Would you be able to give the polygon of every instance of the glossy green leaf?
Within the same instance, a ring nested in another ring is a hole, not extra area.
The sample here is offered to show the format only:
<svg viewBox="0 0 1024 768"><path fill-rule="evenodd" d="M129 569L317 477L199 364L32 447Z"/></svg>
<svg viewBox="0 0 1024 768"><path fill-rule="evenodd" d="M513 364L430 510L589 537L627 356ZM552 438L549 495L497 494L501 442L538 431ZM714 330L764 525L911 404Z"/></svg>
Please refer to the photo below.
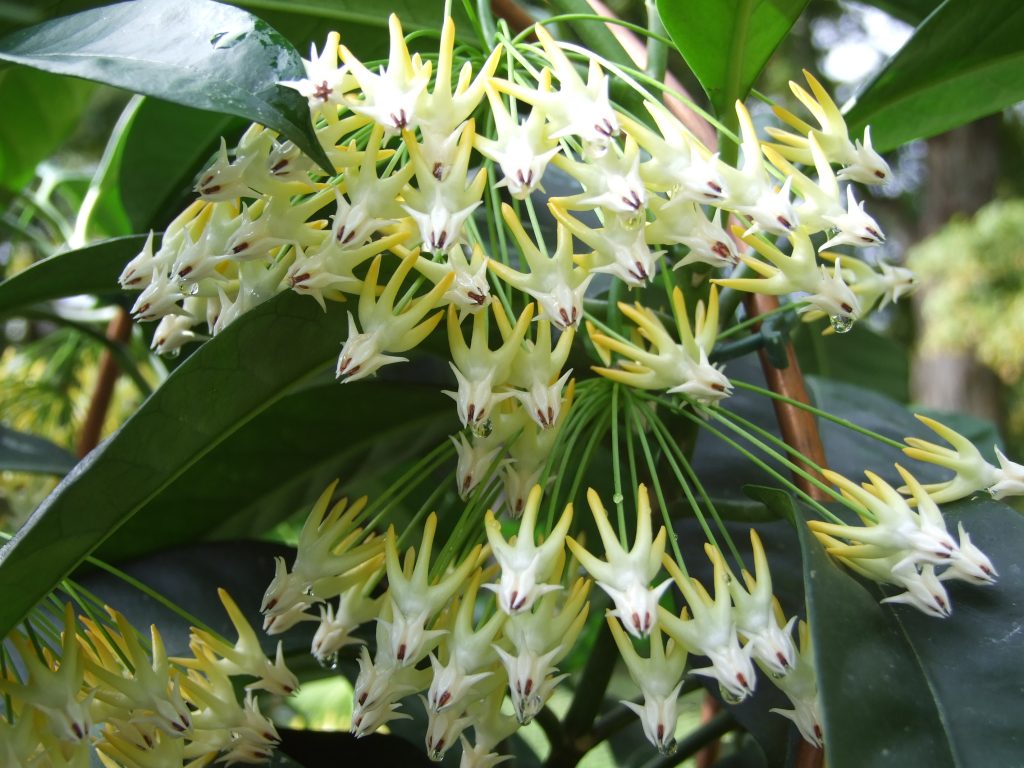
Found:
<svg viewBox="0 0 1024 768"><path fill-rule="evenodd" d="M932 768L1019 764L1024 748L1024 733L1019 726L1021 692L1024 681L1019 660L1024 656L1024 632L1021 627L1024 573L1016 564L1024 544L1024 518L1006 505L981 499L944 506L948 527L963 521L975 544L989 555L1001 575L997 586L982 587L947 581L954 614L946 620L930 618L904 605L880 605L879 599L893 590L861 582L830 560L806 526L799 526L804 554L805 582L823 711L827 763L834 768Z"/></svg>
<svg viewBox="0 0 1024 768"><path fill-rule="evenodd" d="M279 81L304 77L301 58L287 40L261 20L241 10L207 0L193 0L185 5L157 0L140 0L86 11L16 32L0 40L0 58L51 72L94 80L201 109L241 116L260 123L284 135L325 168L331 167L313 131L306 102L295 90L278 85Z"/></svg>
<svg viewBox="0 0 1024 768"><path fill-rule="evenodd" d="M722 116L731 115L734 102L745 97L772 54L807 5L808 0L658 0L657 6L666 30L706 92L717 113Z"/></svg>
<svg viewBox="0 0 1024 768"><path fill-rule="evenodd" d="M23 528L0 551L0 592L6 596L0 607L0 635L4 635L52 587L108 537L226 439L272 405L298 383L323 369L337 354L344 326L344 311L332 305L326 314L311 300L287 292L265 303L203 346L184 362L117 432L80 462L33 514Z"/></svg>
<svg viewBox="0 0 1024 768"><path fill-rule="evenodd" d="M945 0L939 8L918 27L913 36L863 89L846 116L852 133L857 135L870 124L874 145L881 151L892 149L911 140L935 135L1024 100L1024 45L1024 5L1016 0Z"/></svg>
<svg viewBox="0 0 1024 768"><path fill-rule="evenodd" d="M231 538L260 535L290 513L309 507L327 484L340 478L345 492L356 496L369 488L373 479L404 461L417 459L459 428L449 398L441 393L441 385L377 380L342 385L334 381L287 395L229 436L134 515L104 543L98 555L113 562L209 535Z"/></svg>
<svg viewBox="0 0 1024 768"><path fill-rule="evenodd" d="M22 189L33 177L36 164L56 150L75 128L94 88L92 84L65 78L25 67L9 67L0 71L0 104L4 105L3 118L0 122L0 186L15 191Z"/></svg>
<svg viewBox="0 0 1024 768"><path fill-rule="evenodd" d="M0 284L0 315L5 315L39 302L77 295L118 291L117 279L127 262L141 251L146 238L138 235L110 239L85 248L59 254L39 262Z"/></svg>
<svg viewBox="0 0 1024 768"><path fill-rule="evenodd" d="M20 432L0 425L0 471L15 471L44 474L64 475L76 464L76 458L61 447L41 437Z"/></svg>

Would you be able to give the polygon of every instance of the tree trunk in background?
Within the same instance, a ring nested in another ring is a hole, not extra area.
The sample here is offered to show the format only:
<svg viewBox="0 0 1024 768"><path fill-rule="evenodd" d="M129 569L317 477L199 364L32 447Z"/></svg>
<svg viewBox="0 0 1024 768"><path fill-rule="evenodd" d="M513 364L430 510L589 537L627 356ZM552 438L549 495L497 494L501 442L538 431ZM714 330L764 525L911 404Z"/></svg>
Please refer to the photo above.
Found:
<svg viewBox="0 0 1024 768"><path fill-rule="evenodd" d="M1000 116L996 115L967 125L927 141L927 170L918 238L923 239L939 229L956 214L971 215L993 198L999 173L999 126ZM923 354L918 350L912 361L911 386L913 399L926 406L948 410L958 410L992 420L998 425L1002 422L1001 384L993 372L979 363L971 353ZM921 301L927 290L926 284L914 299L915 314L919 322Z"/></svg>

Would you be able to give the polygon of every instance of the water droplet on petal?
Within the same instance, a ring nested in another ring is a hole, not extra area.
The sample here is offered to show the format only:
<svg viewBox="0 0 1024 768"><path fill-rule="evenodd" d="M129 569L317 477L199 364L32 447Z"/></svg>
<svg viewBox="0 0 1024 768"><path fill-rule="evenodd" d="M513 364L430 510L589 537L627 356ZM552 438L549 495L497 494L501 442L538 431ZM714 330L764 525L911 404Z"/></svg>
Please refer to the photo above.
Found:
<svg viewBox="0 0 1024 768"><path fill-rule="evenodd" d="M674 754L677 748L677 740L673 738L657 745L658 752L663 755L669 755Z"/></svg>
<svg viewBox="0 0 1024 768"><path fill-rule="evenodd" d="M722 698L727 704L734 705L741 703L745 697L734 694L726 686L719 684L719 691Z"/></svg>
<svg viewBox="0 0 1024 768"><path fill-rule="evenodd" d="M493 421L489 418L482 421L475 422L471 428L474 435L479 438L487 438L493 431Z"/></svg>
<svg viewBox="0 0 1024 768"><path fill-rule="evenodd" d="M338 654L336 653L316 657L318 662L321 667L326 669L335 670L338 668Z"/></svg>
<svg viewBox="0 0 1024 768"><path fill-rule="evenodd" d="M830 323L835 332L842 334L851 330L854 324L854 318L848 315L834 315L829 317Z"/></svg>

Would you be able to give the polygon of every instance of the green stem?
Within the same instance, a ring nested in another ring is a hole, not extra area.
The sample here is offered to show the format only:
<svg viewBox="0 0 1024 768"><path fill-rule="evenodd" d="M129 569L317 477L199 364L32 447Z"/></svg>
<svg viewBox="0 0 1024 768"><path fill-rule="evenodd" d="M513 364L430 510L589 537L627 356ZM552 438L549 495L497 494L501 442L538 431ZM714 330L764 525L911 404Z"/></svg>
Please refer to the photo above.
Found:
<svg viewBox="0 0 1024 768"><path fill-rule="evenodd" d="M647 436L637 416L638 407L631 404L630 413L632 420L631 431L638 435L651 478L662 515L664 525L668 533L670 545L677 564L683 573L687 575L687 569L680 550L674 528L660 481L657 468Z"/></svg>
<svg viewBox="0 0 1024 768"><path fill-rule="evenodd" d="M616 510L620 543L625 548L627 547L625 514L622 491L619 440L619 419L620 415L619 402L620 387L617 383L612 385L612 404L610 415L612 450L613 480L613 500Z"/></svg>
<svg viewBox="0 0 1024 768"><path fill-rule="evenodd" d="M719 340L726 338L763 321L767 318L795 310L806 305L806 301L796 301L783 304L769 311L749 318L726 329L719 334L717 338Z"/></svg>
<svg viewBox="0 0 1024 768"><path fill-rule="evenodd" d="M734 385L738 388L744 389L787 403L851 430L876 440L891 447L902 450L906 447L901 443L864 427L858 425L844 418L836 416L804 402L799 401L747 382L733 381Z"/></svg>
<svg viewBox="0 0 1024 768"><path fill-rule="evenodd" d="M683 410L679 412L687 418L691 419L700 426L734 449L750 461L800 497L811 506L825 519L832 519L832 513L812 497L801 489L789 479L752 453L720 431L713 427L702 419Z"/></svg>
<svg viewBox="0 0 1024 768"><path fill-rule="evenodd" d="M477 0L476 5L476 14L479 24L481 41L485 49L489 48L493 43L496 37L495 19L492 12L490 0Z"/></svg>

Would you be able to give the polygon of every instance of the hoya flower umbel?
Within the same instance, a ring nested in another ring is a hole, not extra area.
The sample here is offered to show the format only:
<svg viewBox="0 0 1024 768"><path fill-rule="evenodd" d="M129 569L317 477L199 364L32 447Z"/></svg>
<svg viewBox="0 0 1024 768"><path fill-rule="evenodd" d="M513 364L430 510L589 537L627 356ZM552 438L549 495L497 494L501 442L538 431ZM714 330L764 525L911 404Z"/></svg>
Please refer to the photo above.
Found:
<svg viewBox="0 0 1024 768"><path fill-rule="evenodd" d="M551 201L549 208L556 219L574 235L593 250L589 255L576 256L575 260L591 272L608 274L623 281L631 287L641 287L651 280L655 273L657 260L665 251L652 252L645 239L645 227L642 222L625 221L618 215L606 215L603 227L593 228L570 215L562 208Z"/></svg>
<svg viewBox="0 0 1024 768"><path fill-rule="evenodd" d="M804 74L811 89L813 96L795 82L790 82L790 87L794 94L810 112L818 124L817 129L778 105L773 107L774 113L798 133L793 133L777 128L767 128L768 134L781 143L772 146L778 151L794 162L809 164L813 162L809 138L813 136L831 162L844 166L838 178L868 184L880 184L891 178L891 170L886 162L872 147L869 128L865 129L864 140L851 141L847 126L840 110L824 88L808 71L804 69Z"/></svg>
<svg viewBox="0 0 1024 768"><path fill-rule="evenodd" d="M587 270L575 264L572 249L572 235L564 225L558 224L556 235L556 247L550 257L530 238L511 206L502 204L502 216L530 270L528 274L524 274L501 262L490 259L489 268L506 283L532 296L541 308L537 319L549 321L561 330L578 327L583 315L583 302L586 291L593 277Z"/></svg>
<svg viewBox="0 0 1024 768"><path fill-rule="evenodd" d="M295 90L308 99L311 111L318 110L327 103L338 105L343 103L342 96L345 91L350 90L354 83L346 82L346 70L338 66L338 52L341 36L336 32L330 32L319 55L316 50L315 44L311 44L309 60L303 60L306 77L301 79L284 81L279 83Z"/></svg>
<svg viewBox="0 0 1024 768"><path fill-rule="evenodd" d="M834 318L856 319L861 313L860 304L855 294L845 282L838 261L831 275L825 266L817 265L814 248L806 228L798 228L791 234L792 252L788 256L763 237L747 234L740 237L770 263L766 263L746 254L740 254L740 259L761 277L714 279L715 284L742 291L777 296L795 292L806 292L809 305Z"/></svg>
<svg viewBox="0 0 1024 768"><path fill-rule="evenodd" d="M569 197L552 200L567 210L587 210L600 207L606 214L631 217L642 215L647 203L647 194L639 173L639 148L635 140L627 135L622 153L612 149L590 162L581 163L560 155L554 157L552 162L580 183L585 191Z"/></svg>
<svg viewBox="0 0 1024 768"><path fill-rule="evenodd" d="M618 534L614 530L598 494L592 489L588 490L587 499L605 550L604 560L599 559L571 537L566 538L568 545L574 556L612 600L615 606L610 615L617 617L629 633L637 637L647 637L656 623L658 601L673 580L667 579L657 586L649 586L660 570L666 542L666 529L662 526L656 537L652 537L651 510L646 485L640 484L637 491L636 532L632 548L628 552L620 542Z"/></svg>
<svg viewBox="0 0 1024 768"><path fill-rule="evenodd" d="M506 621L504 633L506 642L513 650L507 650L500 645L494 646L507 672L510 693L517 720L524 725L530 722L541 710L554 689L566 675L556 675L558 662L569 653L585 623L589 610L588 598L590 581L580 578L567 591L564 601L560 600L561 595L553 593L545 594L535 601L530 609L515 614Z"/></svg>
<svg viewBox="0 0 1024 768"><path fill-rule="evenodd" d="M507 614L514 614L530 610L533 603L541 595L562 589L560 585L547 582L564 556L565 537L572 519L572 504L567 505L555 526L541 544L535 542L535 531L542 494L541 486L535 485L529 494L516 535L506 541L501 532L501 524L489 510L485 518L486 533L492 552L500 567L501 572L498 584L483 585L497 594L499 607Z"/></svg>
<svg viewBox="0 0 1024 768"><path fill-rule="evenodd" d="M650 155L650 159L640 163L639 173L645 184L652 190L669 193L671 197L703 204L720 204L728 197L724 179L719 171L720 162L682 123L663 106L648 101L644 103L659 130L656 132L641 123L620 115L625 130Z"/></svg>
<svg viewBox="0 0 1024 768"><path fill-rule="evenodd" d="M691 618L687 617L686 608L679 617L659 606L659 622L665 632L692 653L705 656L711 661L711 666L692 670L693 673L714 678L719 682L723 697L733 703L737 703L753 693L756 683L756 675L751 659L753 648L750 644L741 648L734 618L728 585L728 576L721 556L713 558L715 595L713 599L699 582L683 574L674 561L666 556L663 561L686 602Z"/></svg>
<svg viewBox="0 0 1024 768"><path fill-rule="evenodd" d="M677 332L681 342L676 342L654 312L640 305L619 304L620 311L637 325L640 334L650 346L646 347L604 334L590 334L599 350L622 355L618 368L594 367L595 371L604 377L635 387L684 394L703 404L713 404L730 395L732 386L721 370L709 363L707 353L713 346L717 336L718 314L717 290L712 287L706 310L702 301L698 303L694 326L690 326L682 292L677 286L672 297Z"/></svg>
<svg viewBox="0 0 1024 768"><path fill-rule="evenodd" d="M660 629L656 628L651 632L649 656L639 656L632 642L615 620L609 616L608 624L621 656L633 681L640 689L644 699L642 705L629 701L621 701L624 705L637 714L641 721L645 737L663 754L671 754L676 748L675 732L678 720L678 700L688 655L684 646L671 639L663 639Z"/></svg>
<svg viewBox="0 0 1024 768"><path fill-rule="evenodd" d="M340 46L339 54L352 76L358 83L362 100L348 99L347 104L352 111L370 118L391 135L415 127L417 119L417 107L430 79L431 62L423 62L418 53L410 57L401 25L396 14L389 17L390 50L387 68L374 73L366 67L344 45Z"/></svg>
<svg viewBox="0 0 1024 768"><path fill-rule="evenodd" d="M423 250L432 253L446 251L462 241L462 229L467 219L482 202L481 198L487 182L487 174L481 171L469 182L469 164L474 134L474 123L472 119L464 125L455 151L448 167L427 158L409 131L403 136L415 172L417 187L408 186L403 190L404 209L414 220L419 230Z"/></svg>
<svg viewBox="0 0 1024 768"><path fill-rule="evenodd" d="M500 95L492 86L488 86L487 91L491 114L494 119L497 138L493 139L480 134L475 135L474 145L481 154L497 163L503 175L495 187L506 187L513 198L524 201L534 189L541 188L541 181L549 162L559 151L558 142L550 138L543 110L536 108L532 109L526 120L519 120L506 109Z"/></svg>
<svg viewBox="0 0 1024 768"><path fill-rule="evenodd" d="M386 563L389 586L388 593L392 607L388 645L390 655L399 665L406 666L414 664L425 656L431 645L444 631L426 629L427 622L436 615L459 589L476 566L480 553L480 546L474 547L460 564L438 579L431 580L429 568L437 521L437 514L431 513L426 520L419 553L412 549L407 552L403 563L399 559L396 534L393 526L389 527L385 542Z"/></svg>
<svg viewBox="0 0 1024 768"><path fill-rule="evenodd" d="M380 294L376 295L381 256L376 256L370 267L359 296L358 309L361 333L350 311L349 316L349 335L340 353L337 369L337 377L349 383L370 376L382 366L407 360L389 353L406 351L420 344L440 322L443 312L438 312L428 318L424 319L431 310L436 307L454 279L454 275L445 276L427 293L409 302L401 312L396 314L395 305L399 288L414 265L417 256L414 252L400 263Z"/></svg>
<svg viewBox="0 0 1024 768"><path fill-rule="evenodd" d="M941 483L925 485L924 490L933 501L939 504L960 499L982 490L987 490L995 499L1024 494L1024 466L1008 459L996 445L994 451L999 463L998 467L985 460L978 449L963 435L933 419L916 413L916 418L949 443L953 447L946 447L918 438L905 438L909 447L902 449L909 457L946 468L954 472L954 477Z"/></svg>
<svg viewBox="0 0 1024 768"><path fill-rule="evenodd" d="M468 345L463 337L457 310L449 304L447 316L449 346L452 358L451 366L458 383L458 391L444 391L456 401L459 417L464 426L473 425L489 417L497 403L513 395L509 392L495 391L506 384L511 374L511 368L533 315L533 304L526 307L514 326L507 326L501 346L494 350L490 349L488 339L489 320L487 311L473 316L471 341ZM493 308L495 317L504 320L504 308L494 303Z"/></svg>
<svg viewBox="0 0 1024 768"><path fill-rule="evenodd" d="M795 616L786 621L773 594L771 577L764 549L759 536L751 529L750 536L754 561L754 575L745 569L741 573L743 581L733 578L729 579L729 589L734 605L734 616L738 631L752 648L753 658L774 675L784 675L794 668L796 653L791 637L792 629L797 620ZM713 558L721 558L721 553L707 546L708 555Z"/></svg>

